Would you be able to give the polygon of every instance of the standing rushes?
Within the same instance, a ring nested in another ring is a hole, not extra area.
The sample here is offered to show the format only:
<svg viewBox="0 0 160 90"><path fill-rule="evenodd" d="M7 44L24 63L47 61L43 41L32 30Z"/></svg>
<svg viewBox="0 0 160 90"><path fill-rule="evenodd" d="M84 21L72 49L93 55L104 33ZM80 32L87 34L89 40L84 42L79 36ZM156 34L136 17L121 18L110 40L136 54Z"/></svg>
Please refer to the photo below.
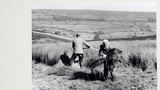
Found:
<svg viewBox="0 0 160 90"><path fill-rule="evenodd" d="M156 42L152 40L147 40L143 41L112 41L111 43L113 46L114 47L119 49L123 51L122 55L123 59L120 65L127 67L127 66L131 66L135 68L139 68L146 72L147 69L151 70L155 69L155 71L157 66L156 51ZM73 52L72 51L71 43L53 43L51 44L33 44L32 47L32 60L36 61L38 63L43 63L49 65L55 65L59 60L61 55L62 60L63 58L62 62L64 62L69 65L70 63L66 61L70 61L69 59L71 56ZM82 63L84 66L90 63L90 64L96 60L93 59L98 59L98 52L94 50L90 49L86 50L85 49L84 58L84 62ZM100 42L92 42L89 44L95 48L99 49ZM102 63L100 59L97 64L97 62L94 63L96 64L91 66L98 66ZM63 59L64 55L67 59ZM116 58L115 56L114 58ZM64 53L65 52L67 53Z"/></svg>

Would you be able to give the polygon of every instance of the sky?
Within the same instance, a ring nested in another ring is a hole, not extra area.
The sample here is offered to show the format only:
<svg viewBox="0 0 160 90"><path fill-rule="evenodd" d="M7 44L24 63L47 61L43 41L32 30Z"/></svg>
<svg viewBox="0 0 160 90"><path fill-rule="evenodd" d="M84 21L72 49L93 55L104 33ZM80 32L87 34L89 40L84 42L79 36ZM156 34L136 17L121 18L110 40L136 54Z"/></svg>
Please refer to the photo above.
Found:
<svg viewBox="0 0 160 90"><path fill-rule="evenodd" d="M56 3L44 4L36 3L32 4L32 9L84 9L99 10L106 10L121 11L131 11L146 12L156 12L156 2L140 2L136 3Z"/></svg>

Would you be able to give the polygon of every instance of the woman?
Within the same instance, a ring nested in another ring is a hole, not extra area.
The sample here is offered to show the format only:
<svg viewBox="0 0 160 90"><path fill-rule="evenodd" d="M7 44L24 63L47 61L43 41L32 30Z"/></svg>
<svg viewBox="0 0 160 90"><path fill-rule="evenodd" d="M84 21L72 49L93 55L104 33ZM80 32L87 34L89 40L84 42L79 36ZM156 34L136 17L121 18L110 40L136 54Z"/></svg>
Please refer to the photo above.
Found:
<svg viewBox="0 0 160 90"><path fill-rule="evenodd" d="M110 58L110 53L111 47L108 40L106 39L105 38L100 46L99 52L99 56L102 56L104 60L104 78L107 79L108 78L108 74L110 70L111 78L112 80L113 78L113 69L114 67L113 62Z"/></svg>

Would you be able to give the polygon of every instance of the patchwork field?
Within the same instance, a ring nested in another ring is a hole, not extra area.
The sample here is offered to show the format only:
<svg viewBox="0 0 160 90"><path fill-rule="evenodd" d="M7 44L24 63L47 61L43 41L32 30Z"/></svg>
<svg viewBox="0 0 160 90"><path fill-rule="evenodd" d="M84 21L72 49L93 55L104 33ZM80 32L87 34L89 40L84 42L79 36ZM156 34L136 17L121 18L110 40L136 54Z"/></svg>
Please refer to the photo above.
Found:
<svg viewBox="0 0 160 90"><path fill-rule="evenodd" d="M156 33L156 13L152 12L126 12L106 11L86 10L47 10L39 9L41 10L36 9L34 10L33 8L32 13L32 29L33 31L37 31L46 32L62 36L67 37L73 38L75 33L80 33L83 38L87 40L94 40L108 38L106 39L117 38L129 38L142 36L155 35ZM98 38L94 38L94 37L98 35Z"/></svg>

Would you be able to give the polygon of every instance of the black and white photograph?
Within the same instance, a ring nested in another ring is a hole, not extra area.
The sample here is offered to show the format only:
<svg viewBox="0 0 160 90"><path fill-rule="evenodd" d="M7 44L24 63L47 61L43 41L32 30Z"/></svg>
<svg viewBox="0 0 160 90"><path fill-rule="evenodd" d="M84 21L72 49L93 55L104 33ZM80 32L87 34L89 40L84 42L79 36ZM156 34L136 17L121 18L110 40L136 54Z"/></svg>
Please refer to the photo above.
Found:
<svg viewBox="0 0 160 90"><path fill-rule="evenodd" d="M32 90L157 90L157 51L156 12L156 2L149 2L144 2L116 2L102 3L104 2L96 3L78 3L74 4L70 3L61 3L57 4L53 3L32 3L31 15L32 49Z"/></svg>

